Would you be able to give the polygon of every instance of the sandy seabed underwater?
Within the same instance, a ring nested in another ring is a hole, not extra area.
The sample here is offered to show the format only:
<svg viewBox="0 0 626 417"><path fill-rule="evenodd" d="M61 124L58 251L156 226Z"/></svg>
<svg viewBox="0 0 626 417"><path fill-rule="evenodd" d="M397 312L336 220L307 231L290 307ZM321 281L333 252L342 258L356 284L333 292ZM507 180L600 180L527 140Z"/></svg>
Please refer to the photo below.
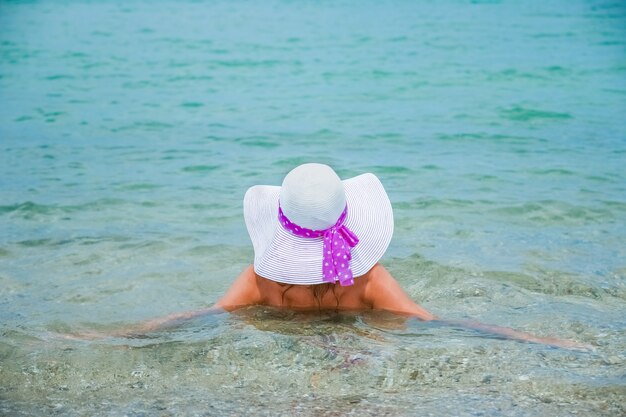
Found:
<svg viewBox="0 0 626 417"><path fill-rule="evenodd" d="M219 416L225 415L382 416L618 416L626 414L626 118L626 9L620 1L295 2L291 1L66 1L0 1L0 415ZM396 213L394 240L382 261L413 299L444 319L467 318L594 345L594 352L579 352L503 340L463 329L403 320L388 314L301 314L257 308L203 318L142 338L71 341L52 337L53 332L109 330L173 312L204 307L216 301L253 256L242 215L242 195L253 184L278 184L292 167L310 161L328 163L344 178L373 171L385 185Z"/></svg>

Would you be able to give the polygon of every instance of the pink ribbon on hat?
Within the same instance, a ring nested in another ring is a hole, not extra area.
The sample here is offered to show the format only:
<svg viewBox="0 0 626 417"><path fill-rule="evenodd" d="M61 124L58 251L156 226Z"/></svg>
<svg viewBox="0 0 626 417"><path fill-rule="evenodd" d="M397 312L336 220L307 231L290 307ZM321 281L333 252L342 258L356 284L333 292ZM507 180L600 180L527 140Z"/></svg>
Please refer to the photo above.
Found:
<svg viewBox="0 0 626 417"><path fill-rule="evenodd" d="M279 204L279 221L284 228L296 236L304 238L313 238L324 237L322 269L324 282L335 283L338 279L342 286L348 286L354 284L353 274L350 268L351 254L351 248L355 246L360 241L357 237L348 227L343 224L347 215L347 205L335 224L329 228L322 230L315 230L304 228L290 221L285 215Z"/></svg>

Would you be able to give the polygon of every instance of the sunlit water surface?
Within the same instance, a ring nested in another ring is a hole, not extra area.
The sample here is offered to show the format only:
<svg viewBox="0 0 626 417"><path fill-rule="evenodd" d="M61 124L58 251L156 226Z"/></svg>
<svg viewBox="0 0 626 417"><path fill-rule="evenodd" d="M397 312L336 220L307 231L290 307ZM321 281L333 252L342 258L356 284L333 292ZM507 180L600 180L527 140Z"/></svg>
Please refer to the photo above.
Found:
<svg viewBox="0 0 626 417"><path fill-rule="evenodd" d="M0 1L0 415L413 415L616 416L625 414L626 362L626 11L621 1L483 2L342 1L336 2L249 1L245 2L77 1ZM379 176L394 203L395 236L383 262L415 300L444 319L469 318L594 345L595 352L578 352L520 343L449 326L408 321L386 314L301 314L257 308L200 318L146 337L73 342L53 335L84 330L110 331L149 318L207 306L216 301L253 255L242 218L241 201L246 188L257 183L278 184L291 167L310 160L331 164L344 179L369 170Z"/></svg>

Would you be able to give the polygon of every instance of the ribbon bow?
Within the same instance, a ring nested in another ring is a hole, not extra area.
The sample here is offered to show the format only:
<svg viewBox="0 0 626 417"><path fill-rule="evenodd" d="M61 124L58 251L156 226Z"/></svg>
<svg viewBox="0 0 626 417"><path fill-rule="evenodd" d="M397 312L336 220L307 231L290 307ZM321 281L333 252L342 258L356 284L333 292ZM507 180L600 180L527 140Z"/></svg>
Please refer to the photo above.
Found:
<svg viewBox="0 0 626 417"><path fill-rule="evenodd" d="M351 252L351 248L357 245L360 239L347 227L343 224L347 215L347 205L339 217L336 223L328 229L320 230L314 230L301 227L290 221L285 215L279 205L279 220L282 226L296 236L306 238L313 238L324 237L322 269L324 281L334 284L338 279L342 286L348 286L354 284L353 274L350 268L350 262L352 258Z"/></svg>

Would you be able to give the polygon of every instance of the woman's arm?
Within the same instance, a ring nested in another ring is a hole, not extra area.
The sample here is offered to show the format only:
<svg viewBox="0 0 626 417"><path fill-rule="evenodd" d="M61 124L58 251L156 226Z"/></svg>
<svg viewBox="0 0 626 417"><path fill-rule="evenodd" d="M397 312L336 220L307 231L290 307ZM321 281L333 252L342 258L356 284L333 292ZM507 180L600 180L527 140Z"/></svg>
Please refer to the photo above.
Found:
<svg viewBox="0 0 626 417"><path fill-rule="evenodd" d="M216 314L225 311L215 306L206 308L184 312L175 313L162 317L148 320L137 324L112 331L105 331L87 330L78 332L66 333L57 333L53 332L48 334L48 337L76 340L90 340L103 339L111 337L140 337L152 332L181 324L185 321L205 315Z"/></svg>
<svg viewBox="0 0 626 417"><path fill-rule="evenodd" d="M196 310L175 313L162 317L148 320L136 325L111 333L111 335L120 337L138 335L144 334L179 325L184 322L201 316L223 312L224 310L214 305L210 307Z"/></svg>
<svg viewBox="0 0 626 417"><path fill-rule="evenodd" d="M586 350L593 349L590 345L552 337L540 337L524 332L505 327L490 325L468 320L459 320L455 321L441 320L411 300L387 270L382 265L378 264L372 268L366 292L366 297L374 309L385 310L398 314L412 316L424 321L435 320L441 324L475 330L515 340L560 347Z"/></svg>
<svg viewBox="0 0 626 417"><path fill-rule="evenodd" d="M225 295L216 303L211 307L190 311L175 313L162 317L153 319L115 331L109 332L87 331L76 334L63 335L64 338L73 339L82 339L87 340L100 339L108 337L128 337L144 335L149 333L178 325L186 321L209 314L214 314L226 311L232 311L238 308L259 303L262 299L256 283L256 276L252 266L248 266L240 275L231 286Z"/></svg>
<svg viewBox="0 0 626 417"><path fill-rule="evenodd" d="M595 349L591 345L569 340L552 337L541 337L525 332L519 331L505 327L486 324L471 320L442 320L438 322L448 326L459 327L474 330L510 339L526 342L542 344L557 347L582 350L591 350Z"/></svg>
<svg viewBox="0 0 626 417"><path fill-rule="evenodd" d="M256 304L261 301L261 296L256 281L256 275L251 264L237 278L223 297L211 307L185 312L176 313L160 318L150 320L145 322L134 328L129 329L129 334L146 333L177 325L182 322L208 314L212 314L227 311L232 311L238 308Z"/></svg>
<svg viewBox="0 0 626 417"><path fill-rule="evenodd" d="M176 313L160 318L149 320L137 326L128 329L120 335L127 334L136 334L147 333L169 327L178 325L182 322L208 314L212 314L227 311L232 311L236 309L250 305L257 304L260 300L260 294L256 282L256 276L252 266L248 266L237 278L223 297L211 307L185 312Z"/></svg>

